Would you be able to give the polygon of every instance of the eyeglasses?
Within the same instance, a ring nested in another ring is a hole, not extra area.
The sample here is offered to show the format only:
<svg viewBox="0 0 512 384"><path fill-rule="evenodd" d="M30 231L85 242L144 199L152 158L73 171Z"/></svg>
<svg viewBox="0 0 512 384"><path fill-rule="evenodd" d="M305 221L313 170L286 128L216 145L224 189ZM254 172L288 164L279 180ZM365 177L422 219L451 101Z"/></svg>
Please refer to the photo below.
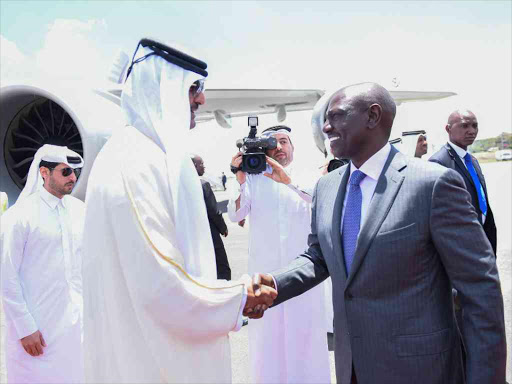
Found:
<svg viewBox="0 0 512 384"><path fill-rule="evenodd" d="M205 84L204 79L200 79L196 81L195 81L190 88L189 92L192 97L194 98L200 95L204 90Z"/></svg>
<svg viewBox="0 0 512 384"><path fill-rule="evenodd" d="M81 172L81 168L75 168L65 167L67 168L63 168L60 170L63 177L68 177L74 172L76 177L78 178L79 177ZM53 167L52 168L48 168L53 171L55 168Z"/></svg>

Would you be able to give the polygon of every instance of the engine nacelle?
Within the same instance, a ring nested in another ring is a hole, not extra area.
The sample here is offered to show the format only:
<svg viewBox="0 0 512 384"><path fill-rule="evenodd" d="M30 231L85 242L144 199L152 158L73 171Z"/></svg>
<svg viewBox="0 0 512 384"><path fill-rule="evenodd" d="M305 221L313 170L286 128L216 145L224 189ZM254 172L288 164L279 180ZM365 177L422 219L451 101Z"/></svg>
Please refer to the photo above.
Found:
<svg viewBox="0 0 512 384"><path fill-rule="evenodd" d="M34 155L38 148L45 144L65 145L83 156L84 166L72 194L76 197L85 200L87 181L94 159L111 134L113 129L124 125L124 120L119 107L92 90L84 91L85 87L66 84L65 88L53 85L45 86L24 85L18 84L0 88L0 190L7 193L10 206L14 203L24 186L27 174Z"/></svg>

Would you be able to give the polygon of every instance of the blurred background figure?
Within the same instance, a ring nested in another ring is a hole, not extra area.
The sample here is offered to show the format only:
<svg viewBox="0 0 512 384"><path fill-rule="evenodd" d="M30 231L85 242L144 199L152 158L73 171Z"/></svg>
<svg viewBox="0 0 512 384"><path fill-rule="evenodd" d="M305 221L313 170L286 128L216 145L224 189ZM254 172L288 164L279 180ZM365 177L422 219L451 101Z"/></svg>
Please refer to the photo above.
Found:
<svg viewBox="0 0 512 384"><path fill-rule="evenodd" d="M221 179L224 190L225 192L226 188L227 176L223 173L225 172L222 172L222 176Z"/></svg>
<svg viewBox="0 0 512 384"><path fill-rule="evenodd" d="M6 193L0 191L0 215L1 217L2 213L6 211L8 207L8 197Z"/></svg>
<svg viewBox="0 0 512 384"><path fill-rule="evenodd" d="M415 131L408 131L402 132L402 142L397 147L401 152L408 156L420 158L427 153L428 149L428 145L427 138L425 130L417 130Z"/></svg>
<svg viewBox="0 0 512 384"><path fill-rule="evenodd" d="M220 279L231 280L231 271L223 242L220 235L222 234L224 237L228 237L228 230L221 212L218 208L216 199L209 182L205 180L201 179L201 183L206 206L209 224L215 252L217 271L217 278ZM203 160L199 155L194 155L192 160L199 176L204 176L205 168ZM225 190L225 181L226 177L223 172L222 182Z"/></svg>

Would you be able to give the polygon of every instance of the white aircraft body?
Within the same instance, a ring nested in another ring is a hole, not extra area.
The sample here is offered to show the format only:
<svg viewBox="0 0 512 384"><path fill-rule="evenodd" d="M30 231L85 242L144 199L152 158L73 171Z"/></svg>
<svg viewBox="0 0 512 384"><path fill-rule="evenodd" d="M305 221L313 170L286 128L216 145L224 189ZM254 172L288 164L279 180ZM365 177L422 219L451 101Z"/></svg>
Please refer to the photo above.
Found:
<svg viewBox="0 0 512 384"><path fill-rule="evenodd" d="M122 89L121 85L111 82L105 87L91 89L90 85L56 82L46 81L46 83L19 83L0 87L0 190L8 194L10 206L14 203L24 185L30 164L37 149L47 143L66 146L82 155L85 163L83 170L74 190L73 195L83 200L85 196L88 176L95 158L114 130L125 125L123 116L119 106ZM278 122L284 121L288 112L314 110L312 122L313 136L318 149L328 156L324 143L325 137L321 129L328 94L321 90L259 89L206 89L206 102L195 115L198 122L214 120L222 127L231 128L231 117L276 113ZM452 92L434 92L390 91L398 105L407 102L436 100L454 95Z"/></svg>

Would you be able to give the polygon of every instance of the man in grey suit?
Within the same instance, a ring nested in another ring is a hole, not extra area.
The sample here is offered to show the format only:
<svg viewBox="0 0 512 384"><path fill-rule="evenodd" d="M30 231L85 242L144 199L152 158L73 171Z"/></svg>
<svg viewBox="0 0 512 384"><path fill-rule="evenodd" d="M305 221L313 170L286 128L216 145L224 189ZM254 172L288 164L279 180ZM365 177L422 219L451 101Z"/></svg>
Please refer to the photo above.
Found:
<svg viewBox="0 0 512 384"><path fill-rule="evenodd" d="M271 274L257 274L254 278L255 289L261 284L275 286L279 293L274 305L299 295L331 275L333 290L336 372L338 383L381 384L457 384L466 382L473 384L503 384L505 380L506 350L503 303L498 273L493 252L474 211L469 208L470 197L460 176L454 171L435 164L404 156L388 144L396 109L395 103L387 90L377 84L365 83L340 89L330 100L324 131L329 137L333 154L337 157L351 159L349 164L321 178L315 189L309 248L287 267ZM451 285L457 289L466 312L464 322L467 353L467 369L463 372L460 341L454 318ZM248 316L261 317L261 308L257 305Z"/></svg>

